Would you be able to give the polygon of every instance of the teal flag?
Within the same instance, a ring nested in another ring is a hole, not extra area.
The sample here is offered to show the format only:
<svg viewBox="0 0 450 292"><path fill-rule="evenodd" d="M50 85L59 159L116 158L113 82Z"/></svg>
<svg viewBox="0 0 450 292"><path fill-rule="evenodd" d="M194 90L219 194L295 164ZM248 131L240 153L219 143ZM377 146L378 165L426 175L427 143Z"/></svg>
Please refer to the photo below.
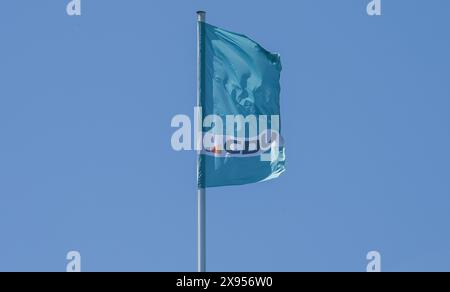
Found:
<svg viewBox="0 0 450 292"><path fill-rule="evenodd" d="M204 122L202 126L203 136L211 135L209 141L216 146L205 146L199 155L198 184L199 188L248 184L276 178L285 171L285 149L281 135L280 108L279 102L280 94L280 75L282 67L279 55L267 51L254 41L243 35L226 31L203 22L201 26L200 57L201 70L200 77L201 82L200 99L201 113ZM244 127L240 124L234 124L231 133L228 118L244 118ZM271 131L276 131L279 135L277 140ZM208 124L206 116L211 116ZM257 122L256 126L250 122Z"/></svg>

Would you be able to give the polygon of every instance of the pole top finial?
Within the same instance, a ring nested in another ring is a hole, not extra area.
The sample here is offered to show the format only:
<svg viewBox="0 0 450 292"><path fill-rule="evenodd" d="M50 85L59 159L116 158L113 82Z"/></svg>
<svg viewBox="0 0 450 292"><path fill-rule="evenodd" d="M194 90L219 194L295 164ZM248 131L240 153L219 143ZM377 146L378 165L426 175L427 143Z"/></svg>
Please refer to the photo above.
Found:
<svg viewBox="0 0 450 292"><path fill-rule="evenodd" d="M197 15L198 21L203 22L204 22L206 17L206 13L207 12L203 11L199 10L201 11L197 11Z"/></svg>

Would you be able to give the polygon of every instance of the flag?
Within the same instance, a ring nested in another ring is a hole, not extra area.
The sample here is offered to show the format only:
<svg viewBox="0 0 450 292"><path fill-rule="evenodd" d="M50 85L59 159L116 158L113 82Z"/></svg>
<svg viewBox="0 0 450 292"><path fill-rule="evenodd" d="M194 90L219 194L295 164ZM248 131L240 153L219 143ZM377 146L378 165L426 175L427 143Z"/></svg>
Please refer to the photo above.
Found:
<svg viewBox="0 0 450 292"><path fill-rule="evenodd" d="M209 140L209 146L204 145L199 155L198 172L198 187L203 188L223 186L249 184L276 178L285 171L285 148L281 133L280 110L279 100L280 96L280 75L282 68L279 55L269 52L252 40L244 35L233 33L205 23L201 23L200 58L200 101L202 121L201 127L203 143Z"/></svg>

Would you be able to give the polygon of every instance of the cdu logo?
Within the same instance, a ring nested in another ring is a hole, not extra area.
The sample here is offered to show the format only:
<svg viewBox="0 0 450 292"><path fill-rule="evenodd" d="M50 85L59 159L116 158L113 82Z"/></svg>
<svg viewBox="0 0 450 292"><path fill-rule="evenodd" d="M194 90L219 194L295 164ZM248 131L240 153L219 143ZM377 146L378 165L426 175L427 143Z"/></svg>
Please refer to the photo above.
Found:
<svg viewBox="0 0 450 292"><path fill-rule="evenodd" d="M370 16L381 16L381 0L373 0L368 4L367 9L367 14Z"/></svg>

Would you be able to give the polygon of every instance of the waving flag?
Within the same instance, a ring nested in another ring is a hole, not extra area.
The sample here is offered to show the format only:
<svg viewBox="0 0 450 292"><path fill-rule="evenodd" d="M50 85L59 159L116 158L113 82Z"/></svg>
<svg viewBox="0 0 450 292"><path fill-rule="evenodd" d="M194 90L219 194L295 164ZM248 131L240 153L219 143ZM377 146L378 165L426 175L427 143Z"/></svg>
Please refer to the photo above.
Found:
<svg viewBox="0 0 450 292"><path fill-rule="evenodd" d="M264 181L278 177L285 169L285 150L280 128L280 75L282 68L279 54L272 54L246 36L226 31L203 22L200 26L202 38L200 42L200 102L202 117L212 116L209 123L205 121L202 126L202 132L206 140L211 140L214 146L206 147L200 153L198 166L198 187L202 188L233 185L239 185ZM229 123L235 118L234 122L243 120L245 124ZM238 136L237 132L243 133L244 137ZM230 124L234 126L231 132L229 128Z"/></svg>

